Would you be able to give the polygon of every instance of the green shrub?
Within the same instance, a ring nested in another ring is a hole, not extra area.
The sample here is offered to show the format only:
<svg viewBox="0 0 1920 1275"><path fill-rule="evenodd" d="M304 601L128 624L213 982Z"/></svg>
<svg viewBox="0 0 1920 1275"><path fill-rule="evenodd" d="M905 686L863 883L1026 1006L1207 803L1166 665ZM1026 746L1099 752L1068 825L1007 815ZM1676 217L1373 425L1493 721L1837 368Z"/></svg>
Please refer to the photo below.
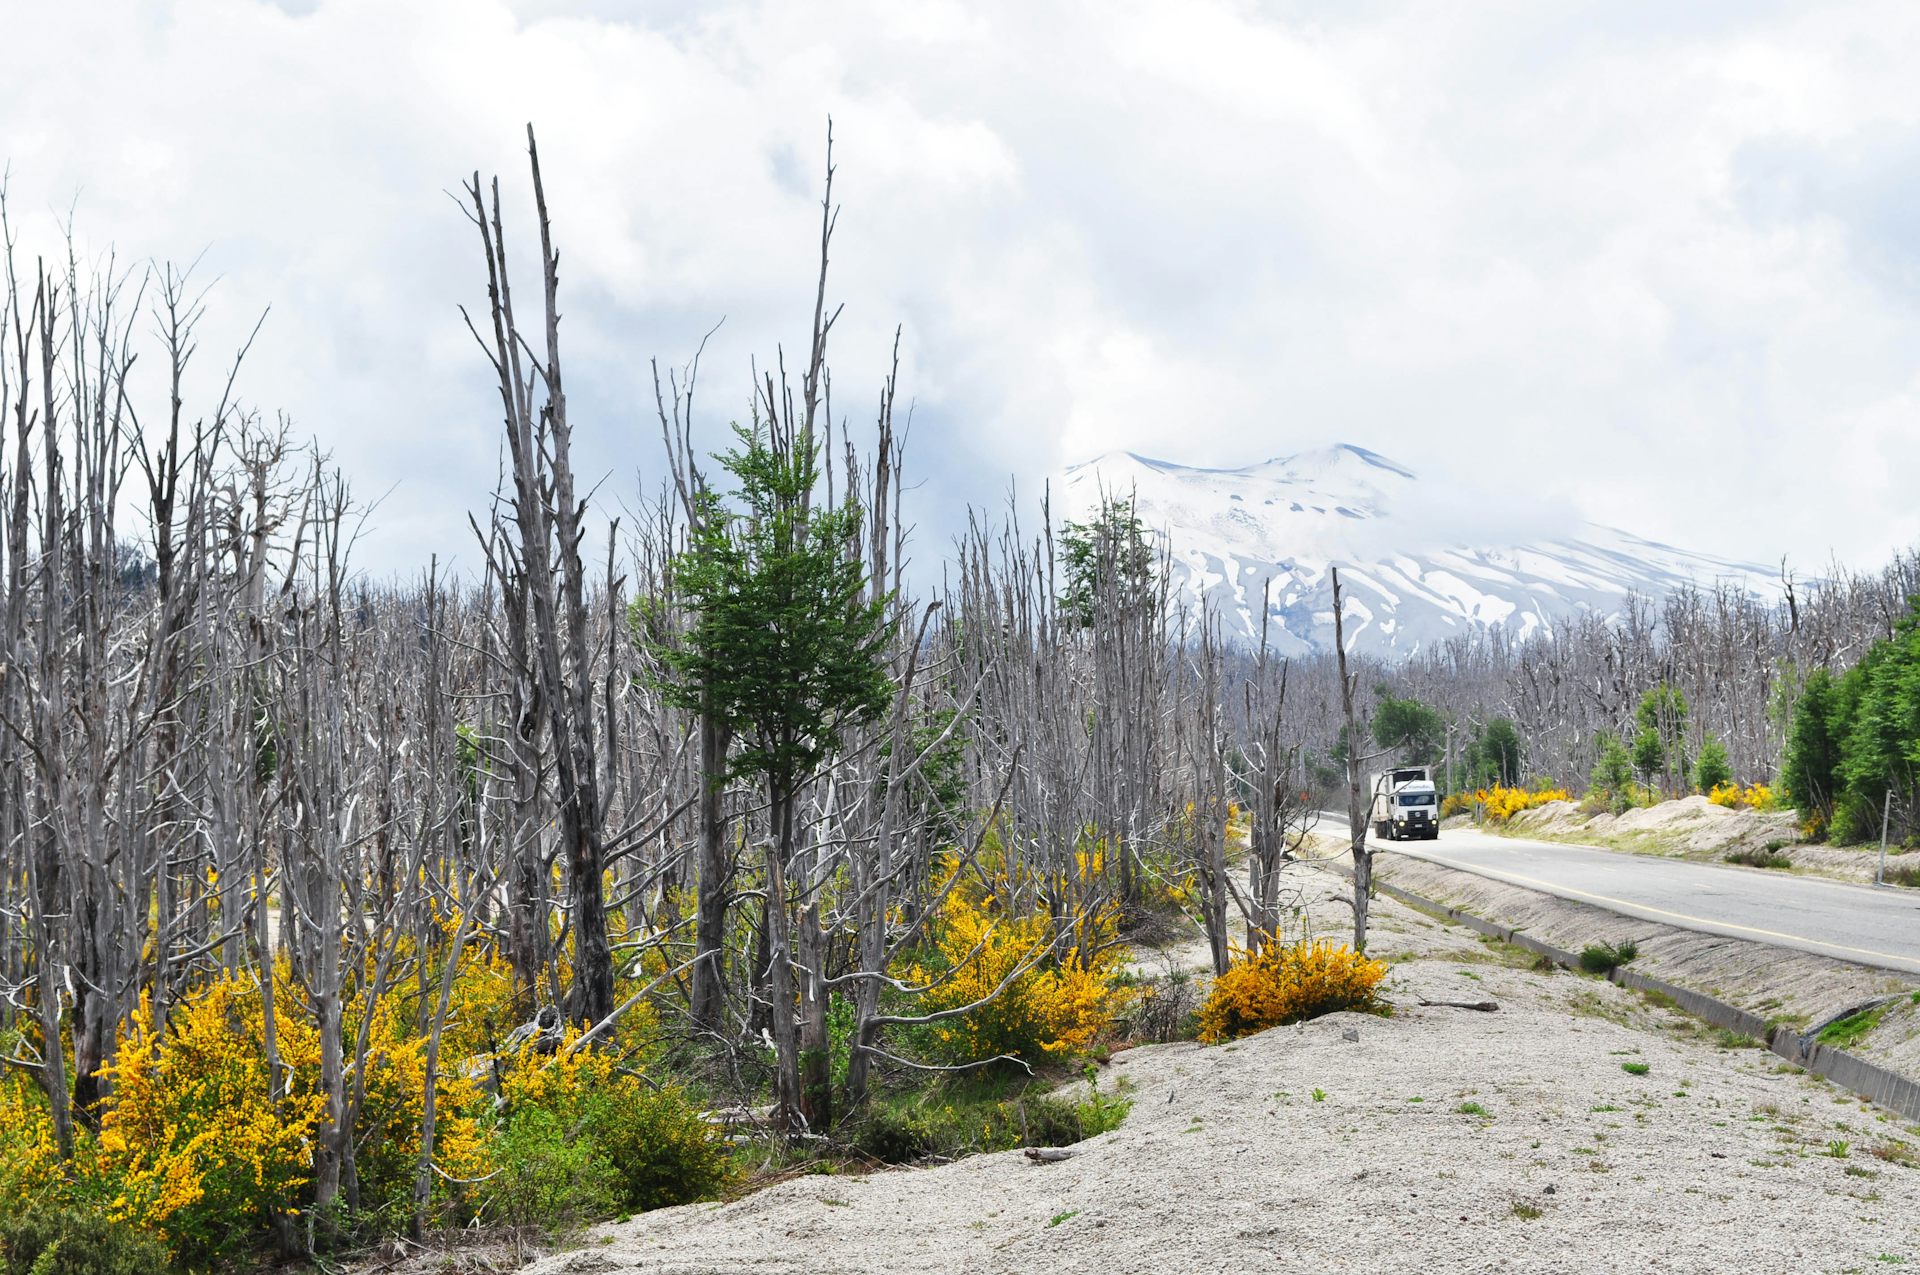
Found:
<svg viewBox="0 0 1920 1275"><path fill-rule="evenodd" d="M1708 793L1732 781L1733 773L1726 748L1719 740L1711 736L1706 736L1694 766L1694 783L1699 792Z"/></svg>
<svg viewBox="0 0 1920 1275"><path fill-rule="evenodd" d="M1637 943L1629 939L1616 944L1599 943L1587 945L1579 955L1579 965L1583 971L1592 974L1605 974L1622 965L1632 962L1638 955Z"/></svg>
<svg viewBox="0 0 1920 1275"><path fill-rule="evenodd" d="M1646 1076L1650 1070L1650 1065L1644 1062L1622 1062L1621 1069L1628 1074L1636 1076Z"/></svg>
<svg viewBox="0 0 1920 1275"><path fill-rule="evenodd" d="M703 1118L678 1086L658 1086L610 1051L580 1049L550 1058L530 1050L513 1058L500 1087L507 1113L492 1158L507 1169L492 1196L496 1209L528 1211L527 1224L565 1227L592 1213L646 1209L719 1195L731 1178L730 1149L722 1133ZM526 1176L526 1199L505 1199L517 1174ZM566 1172L579 1175L571 1183L558 1179Z"/></svg>
<svg viewBox="0 0 1920 1275"><path fill-rule="evenodd" d="M1792 868L1792 859L1772 848L1774 843L1770 843L1769 847L1764 849L1748 848L1729 852L1724 857L1726 862L1765 869L1786 870Z"/></svg>
<svg viewBox="0 0 1920 1275"><path fill-rule="evenodd" d="M483 1219L503 1225L563 1232L616 1211L624 1179L603 1150L554 1110L537 1107L521 1107L499 1132L494 1153L500 1169L482 1185L480 1199Z"/></svg>
<svg viewBox="0 0 1920 1275"><path fill-rule="evenodd" d="M1069 1146L1118 1127L1131 1110L1132 1100L1122 1095L1103 1093L1094 1085L1086 1098L1020 1094L1003 1098L1004 1089L965 1080L933 1087L907 1100L875 1101L847 1131L854 1150L889 1164L910 1163L933 1156L951 1157L1023 1147Z"/></svg>
<svg viewBox="0 0 1920 1275"><path fill-rule="evenodd" d="M729 1147L679 1090L670 1088L654 1091L641 1090L627 1099L590 1102L584 1132L609 1161L619 1179L621 1205L636 1212L718 1196L732 1179Z"/></svg>
<svg viewBox="0 0 1920 1275"><path fill-rule="evenodd" d="M0 1213L0 1275L164 1275L172 1269L168 1249L159 1239L124 1222L112 1221L102 1211L73 1207L30 1206L18 1213Z"/></svg>

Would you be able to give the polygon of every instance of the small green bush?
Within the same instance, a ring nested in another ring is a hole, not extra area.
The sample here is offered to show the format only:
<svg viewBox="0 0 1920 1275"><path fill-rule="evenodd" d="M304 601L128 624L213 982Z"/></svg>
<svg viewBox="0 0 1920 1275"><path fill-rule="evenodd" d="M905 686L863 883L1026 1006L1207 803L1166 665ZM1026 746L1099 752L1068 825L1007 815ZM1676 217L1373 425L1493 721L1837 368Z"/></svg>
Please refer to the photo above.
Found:
<svg viewBox="0 0 1920 1275"><path fill-rule="evenodd" d="M160 1240L126 1223L112 1220L99 1210L72 1207L30 1206L18 1213L0 1213L0 1275L165 1275L173 1269L168 1249Z"/></svg>
<svg viewBox="0 0 1920 1275"><path fill-rule="evenodd" d="M963 1084L931 1088L910 1101L875 1101L850 1130L853 1149L888 1164L910 1163L933 1156L955 1157L972 1153L1026 1147L1070 1146L1118 1127L1130 1111L1133 1101L1124 1095L1103 1093L1095 1085L1086 1098L1017 1095L1001 1098L1004 1089L982 1091Z"/></svg>
<svg viewBox="0 0 1920 1275"><path fill-rule="evenodd" d="M1586 945L1579 957L1580 968L1586 973L1603 975L1622 965L1632 962L1638 955L1637 943L1629 939L1616 944L1601 943Z"/></svg>
<svg viewBox="0 0 1920 1275"><path fill-rule="evenodd" d="M1650 1065L1644 1062L1630 1062L1621 1063L1622 1070L1628 1074L1636 1076L1646 1076L1650 1070Z"/></svg>
<svg viewBox="0 0 1920 1275"><path fill-rule="evenodd" d="M618 1176L621 1205L636 1212L711 1198L721 1193L732 1180L729 1146L676 1088L654 1091L641 1090L635 1099L590 1103L584 1133L604 1155Z"/></svg>
<svg viewBox="0 0 1920 1275"><path fill-rule="evenodd" d="M1767 849L1748 848L1729 852L1724 857L1726 862L1765 869L1787 870L1792 867L1792 860L1772 847L1786 843L1770 843Z"/></svg>
<svg viewBox="0 0 1920 1275"><path fill-rule="evenodd" d="M542 1107L530 1106L517 1110L499 1134L495 1155L501 1169L481 1187L482 1218L500 1225L564 1232L617 1211L624 1179L606 1154L578 1128L571 1128L560 1114Z"/></svg>

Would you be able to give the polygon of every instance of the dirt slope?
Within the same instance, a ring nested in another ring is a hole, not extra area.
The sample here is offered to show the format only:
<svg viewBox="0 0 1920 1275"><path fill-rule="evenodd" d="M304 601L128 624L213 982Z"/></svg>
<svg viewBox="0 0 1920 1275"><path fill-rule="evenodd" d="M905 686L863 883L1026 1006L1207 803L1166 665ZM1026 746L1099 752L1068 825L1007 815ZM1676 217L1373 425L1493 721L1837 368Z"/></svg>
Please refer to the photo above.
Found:
<svg viewBox="0 0 1920 1275"><path fill-rule="evenodd" d="M1834 846L1800 841L1797 815L1791 810L1766 812L1720 807L1696 795L1634 809L1617 816L1609 814L1587 815L1574 802L1553 802L1515 815L1501 831L1519 837L1563 841L1706 862L1722 862L1729 853L1779 851L1795 870L1856 882L1873 881L1880 861L1876 845ZM1885 862L1889 874L1920 870L1920 850L1902 851L1895 846Z"/></svg>

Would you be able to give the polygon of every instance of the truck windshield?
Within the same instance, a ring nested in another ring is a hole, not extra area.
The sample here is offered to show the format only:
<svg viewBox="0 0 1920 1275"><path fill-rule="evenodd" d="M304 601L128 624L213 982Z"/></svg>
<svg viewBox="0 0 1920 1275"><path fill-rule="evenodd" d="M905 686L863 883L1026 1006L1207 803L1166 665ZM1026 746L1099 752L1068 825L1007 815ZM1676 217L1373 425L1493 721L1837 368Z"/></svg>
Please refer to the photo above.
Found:
<svg viewBox="0 0 1920 1275"><path fill-rule="evenodd" d="M1431 806L1435 804L1436 799L1434 794L1404 794L1399 798L1401 806L1412 807L1420 807Z"/></svg>

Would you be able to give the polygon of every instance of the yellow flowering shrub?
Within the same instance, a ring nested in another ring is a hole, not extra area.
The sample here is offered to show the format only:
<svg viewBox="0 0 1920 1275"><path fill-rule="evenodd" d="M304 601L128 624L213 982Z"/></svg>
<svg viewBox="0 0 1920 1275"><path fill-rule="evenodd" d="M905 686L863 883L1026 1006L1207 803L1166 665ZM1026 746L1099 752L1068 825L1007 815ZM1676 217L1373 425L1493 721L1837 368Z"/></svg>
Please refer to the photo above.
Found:
<svg viewBox="0 0 1920 1275"><path fill-rule="evenodd" d="M1474 800L1483 806L1487 819L1496 822L1506 822L1515 814L1553 802L1571 800L1570 793L1563 789L1548 787L1529 789L1496 784L1491 788L1485 788L1475 791Z"/></svg>
<svg viewBox="0 0 1920 1275"><path fill-rule="evenodd" d="M1047 952L1057 931L1052 917L1038 904L1022 912L1010 912L1001 901L1016 894L1002 874L989 887L977 880L958 885L946 894L933 927L933 949L906 971L907 982L930 986L914 1012L934 1013L982 1000L1006 983L998 995L965 1013L929 1025L925 1036L934 1053L958 1063L1006 1055L1028 1061L1067 1058L1086 1050L1117 1010L1121 993L1114 983L1117 909L1109 903L1075 919L1071 953ZM1085 880L1103 870L1097 851L1079 855L1076 869ZM949 858L943 871L950 882L958 865Z"/></svg>
<svg viewBox="0 0 1920 1275"><path fill-rule="evenodd" d="M113 1097L101 1121L97 1155L117 1184L110 1215L162 1229L179 1248L197 1254L214 1254L245 1229L235 1223L259 1223L292 1210L310 1172L312 1137L322 1117L321 1097L296 1081L282 1102L275 1104L261 1046L260 996L252 980L230 975L206 985L175 1008L164 1039L152 1031L145 1001L105 1070L113 1085Z"/></svg>
<svg viewBox="0 0 1920 1275"><path fill-rule="evenodd" d="M318 1031L304 1016L287 1011L297 1000L285 961L276 970L276 1035L285 1093L275 1103L263 1050L264 1020L260 987L252 975L223 976L196 989L175 1007L163 1036L152 1033L146 1004L124 1031L114 1058L103 1070L112 1087L88 1171L104 1184L112 1216L161 1230L180 1253L196 1260L250 1239L244 1221L263 1223L309 1205L313 1145L324 1118ZM396 1219L409 1209L424 1112L426 1043L412 998L395 993L372 1010L361 1105L353 1134L361 1208ZM469 1015L494 1004L502 972L493 958L474 957L461 965L438 1066L435 1162L449 1178L482 1177L492 1164L479 1119L485 1104L476 1078L462 1073ZM343 1029L349 1051L360 1029L365 1003L357 997L346 1006ZM435 1175L436 1202L446 1204L449 1186Z"/></svg>
<svg viewBox="0 0 1920 1275"><path fill-rule="evenodd" d="M417 1034L413 1005L391 996L377 1006L370 1032L363 1104L355 1128L357 1172L363 1209L381 1210L396 1218L410 1207L424 1116L426 1039ZM476 1118L482 1097L477 1078L462 1073L463 1055L443 1030L437 1077L434 1162L449 1178L470 1179L484 1175L490 1162ZM357 1007L346 1024L350 1042L359 1025ZM446 1193L445 1178L433 1175L434 1191L443 1198Z"/></svg>
<svg viewBox="0 0 1920 1275"><path fill-rule="evenodd" d="M1198 1016L1200 1039L1213 1044L1273 1027L1347 1009L1369 1009L1375 1006L1375 989L1387 973L1387 966L1326 940L1302 941L1291 946L1270 946L1257 955L1242 954L1215 983Z"/></svg>
<svg viewBox="0 0 1920 1275"><path fill-rule="evenodd" d="M40 1091L26 1075L10 1070L0 1075L0 1212L11 1206L52 1196L61 1186L65 1177L51 1120Z"/></svg>
<svg viewBox="0 0 1920 1275"><path fill-rule="evenodd" d="M1716 805L1732 809L1743 808L1764 811L1776 809L1775 795L1768 785L1756 783L1744 786L1736 783L1716 784L1707 795L1709 801Z"/></svg>

